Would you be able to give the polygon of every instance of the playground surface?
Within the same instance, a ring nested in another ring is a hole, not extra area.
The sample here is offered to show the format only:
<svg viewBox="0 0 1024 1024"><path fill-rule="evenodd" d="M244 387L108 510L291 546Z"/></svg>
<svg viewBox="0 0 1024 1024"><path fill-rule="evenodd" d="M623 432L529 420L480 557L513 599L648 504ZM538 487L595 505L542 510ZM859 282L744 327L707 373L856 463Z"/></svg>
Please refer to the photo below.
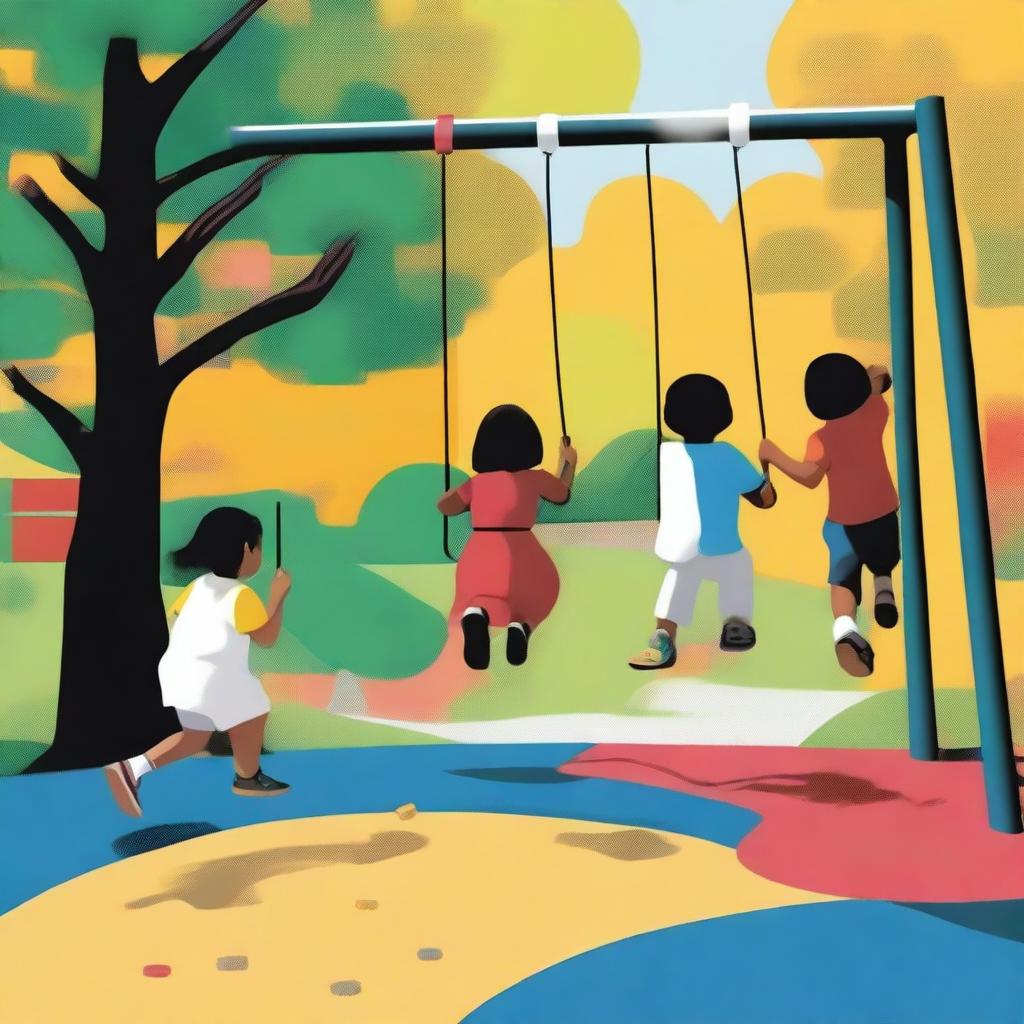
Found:
<svg viewBox="0 0 1024 1024"><path fill-rule="evenodd" d="M978 763L914 763L902 752L788 748L444 744L277 753L267 757L266 769L294 786L281 800L242 800L230 795L230 764L221 758L194 758L145 779L145 817L137 822L118 815L98 771L0 780L0 809L13 837L0 848L0 945L22 952L0 964L4 1019L23 1024L78 1020L172 1022L200 1007L217 1019L392 1022L731 1021L974 1021L1020 1024L1017 979L1024 965L1024 872L1014 839L986 828ZM419 813L402 819L394 809L411 802Z"/></svg>

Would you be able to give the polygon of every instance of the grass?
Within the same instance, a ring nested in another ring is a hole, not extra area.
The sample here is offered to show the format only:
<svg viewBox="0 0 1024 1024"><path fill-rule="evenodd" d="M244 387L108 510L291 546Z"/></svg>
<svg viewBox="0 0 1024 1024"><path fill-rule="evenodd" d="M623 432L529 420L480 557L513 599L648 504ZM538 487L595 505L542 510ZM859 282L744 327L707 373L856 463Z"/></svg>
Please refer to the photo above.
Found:
<svg viewBox="0 0 1024 1024"><path fill-rule="evenodd" d="M425 734L331 715L323 711L298 704L285 703L277 706L272 710L268 723L265 744L268 750L316 749L340 747L360 747L394 745L409 745L449 742Z"/></svg>

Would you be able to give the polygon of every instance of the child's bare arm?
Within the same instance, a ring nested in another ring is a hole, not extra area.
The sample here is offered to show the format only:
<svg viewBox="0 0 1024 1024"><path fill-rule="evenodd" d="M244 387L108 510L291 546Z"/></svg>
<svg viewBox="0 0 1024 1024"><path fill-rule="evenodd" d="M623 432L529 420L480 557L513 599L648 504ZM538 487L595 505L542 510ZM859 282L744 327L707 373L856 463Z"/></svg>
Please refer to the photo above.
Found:
<svg viewBox="0 0 1024 1024"><path fill-rule="evenodd" d="M752 504L755 507L761 509L769 509L775 505L777 500L777 494L772 483L767 477L761 487L757 489L743 494L742 497Z"/></svg>
<svg viewBox="0 0 1024 1024"><path fill-rule="evenodd" d="M273 646L279 637L283 623L284 603L291 586L291 579L288 573L279 569L272 580L270 590L270 599L268 603L268 619L265 624L249 634L252 640L260 646L267 647Z"/></svg>
<svg viewBox="0 0 1024 1024"><path fill-rule="evenodd" d="M881 394L888 390L892 385L892 381L891 376L887 367L880 364L875 364L866 368L871 381L872 393L876 395Z"/></svg>
<svg viewBox="0 0 1024 1024"><path fill-rule="evenodd" d="M458 492L458 488L452 488L446 492L439 500L437 504L438 509L444 516L453 516L461 514L467 511L469 507Z"/></svg>
<svg viewBox="0 0 1024 1024"><path fill-rule="evenodd" d="M761 443L759 455L762 460L775 466L792 479L800 484L812 489L818 485L824 476L825 468L820 462L810 458L804 461L797 460L788 455L770 440L766 439Z"/></svg>

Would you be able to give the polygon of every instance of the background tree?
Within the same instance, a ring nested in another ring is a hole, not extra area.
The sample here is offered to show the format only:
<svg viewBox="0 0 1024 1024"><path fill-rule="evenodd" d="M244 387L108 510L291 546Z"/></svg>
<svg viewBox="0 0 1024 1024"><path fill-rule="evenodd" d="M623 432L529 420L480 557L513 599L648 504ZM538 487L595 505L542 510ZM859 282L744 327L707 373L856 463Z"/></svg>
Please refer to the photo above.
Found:
<svg viewBox="0 0 1024 1024"><path fill-rule="evenodd" d="M15 189L54 230L74 258L93 316L97 396L90 426L34 383L13 363L3 369L15 392L45 419L76 463L81 478L78 517L66 565L64 627L57 723L52 747L34 764L37 770L97 765L140 749L176 728L173 713L162 707L156 669L168 636L159 580L160 540L160 450L166 410L177 387L195 370L255 332L312 309L329 293L351 261L355 245L353 237L333 242L304 279L226 320L161 362L154 331L157 308L202 251L234 217L259 197L265 177L281 163L280 157L265 161L231 192L209 205L161 256L157 256L158 207L205 171L193 164L161 177L157 173L157 143L173 111L199 76L266 0L249 0L229 20L152 82L143 74L137 40L118 36L109 41L103 71L102 133L98 171L91 176L62 155L54 155L65 178L103 213L104 242L97 247L29 175L17 179Z"/></svg>

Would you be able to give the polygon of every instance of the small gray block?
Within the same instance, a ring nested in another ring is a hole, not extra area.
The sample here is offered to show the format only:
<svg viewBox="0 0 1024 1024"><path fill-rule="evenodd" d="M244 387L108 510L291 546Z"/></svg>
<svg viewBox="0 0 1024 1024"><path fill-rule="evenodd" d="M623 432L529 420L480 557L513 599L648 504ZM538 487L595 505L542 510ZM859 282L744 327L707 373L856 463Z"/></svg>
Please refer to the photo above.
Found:
<svg viewBox="0 0 1024 1024"><path fill-rule="evenodd" d="M443 953L441 949L437 948L426 947L418 950L417 957L423 961L434 961L442 959Z"/></svg>
<svg viewBox="0 0 1024 1024"><path fill-rule="evenodd" d="M361 983L356 980L345 980L332 983L329 990L334 994L340 996L350 996L359 994L361 991Z"/></svg>
<svg viewBox="0 0 1024 1024"><path fill-rule="evenodd" d="M244 955L236 955L232 956L222 956L217 959L217 969L220 971L243 971L248 969L249 965L248 957Z"/></svg>

